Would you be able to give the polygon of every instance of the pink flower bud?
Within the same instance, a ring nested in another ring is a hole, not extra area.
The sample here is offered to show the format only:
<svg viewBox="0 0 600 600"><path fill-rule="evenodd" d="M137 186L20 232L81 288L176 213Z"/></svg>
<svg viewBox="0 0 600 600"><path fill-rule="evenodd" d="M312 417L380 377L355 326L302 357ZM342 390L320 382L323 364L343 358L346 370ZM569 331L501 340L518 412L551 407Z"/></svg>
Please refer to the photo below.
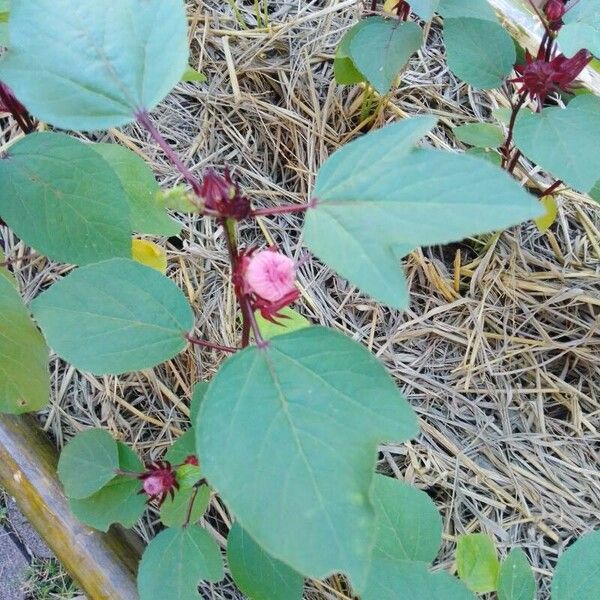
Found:
<svg viewBox="0 0 600 600"><path fill-rule="evenodd" d="M170 463L166 461L159 461L147 465L146 470L138 476L142 483L142 489L139 493L144 493L149 497L149 501L154 499L158 500L160 506L168 495L174 496L175 490L179 488L176 475Z"/></svg>
<svg viewBox="0 0 600 600"><path fill-rule="evenodd" d="M149 496L157 496L161 494L164 490L163 477L159 474L149 476L149 477L144 480L143 485L144 492Z"/></svg>
<svg viewBox="0 0 600 600"><path fill-rule="evenodd" d="M291 293L296 292L295 281L295 264L290 258L276 251L264 250L251 256L248 261L245 272L245 283L249 290L261 298L270 302L277 302Z"/></svg>
<svg viewBox="0 0 600 600"><path fill-rule="evenodd" d="M560 21L566 12L566 8L564 2L561 0L548 0L544 8L544 12L546 16L550 22L555 22Z"/></svg>

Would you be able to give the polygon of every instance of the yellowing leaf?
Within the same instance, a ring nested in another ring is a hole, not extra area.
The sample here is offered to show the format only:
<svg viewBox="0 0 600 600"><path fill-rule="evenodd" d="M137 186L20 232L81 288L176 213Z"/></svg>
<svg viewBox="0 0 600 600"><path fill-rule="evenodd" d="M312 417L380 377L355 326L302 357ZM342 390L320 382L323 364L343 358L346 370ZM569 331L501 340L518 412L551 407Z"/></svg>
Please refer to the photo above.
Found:
<svg viewBox="0 0 600 600"><path fill-rule="evenodd" d="M545 210L545 214L534 220L535 223L541 233L545 233L556 220L558 213L558 206L555 197L551 195L541 197L540 201Z"/></svg>
<svg viewBox="0 0 600 600"><path fill-rule="evenodd" d="M285 307L278 312L284 317L276 319L279 324L273 323L261 316L260 312L256 311L256 318L259 328L264 339L268 340L278 335L289 333L307 327L311 325L310 321L300 314L289 307Z"/></svg>
<svg viewBox="0 0 600 600"><path fill-rule="evenodd" d="M388 14L393 15L397 14L396 13L395 9L398 4L398 0L385 0L384 6L383 7L383 11Z"/></svg>
<svg viewBox="0 0 600 600"><path fill-rule="evenodd" d="M167 261L165 249L150 241L141 239L132 239L132 258L136 261L144 265L155 269L165 275L167 268Z"/></svg>

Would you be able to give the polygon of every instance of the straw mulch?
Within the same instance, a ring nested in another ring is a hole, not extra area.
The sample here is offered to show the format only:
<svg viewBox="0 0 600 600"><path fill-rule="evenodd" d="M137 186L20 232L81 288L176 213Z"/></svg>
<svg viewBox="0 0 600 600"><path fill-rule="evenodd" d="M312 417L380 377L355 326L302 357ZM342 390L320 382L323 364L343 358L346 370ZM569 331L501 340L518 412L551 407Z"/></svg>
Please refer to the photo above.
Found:
<svg viewBox="0 0 600 600"><path fill-rule="evenodd" d="M575 538L600 524L599 428L600 424L600 261L600 210L587 198L568 191L561 196L559 219L545 235L531 224L494 236L416 252L405 261L413 299L409 310L402 313L380 307L311 257L301 266L299 280L304 294L298 308L315 322L335 328L362 342L385 363L421 418L422 434L415 442L382 447L379 468L430 492L444 517L446 541L438 561L441 567L452 568L455 536L483 530L496 538L502 555L515 545L525 548L538 576L541 600L549 597L549 582L558 556ZM435 24L428 33L428 45L411 63L398 89L367 124L359 122L363 90L343 88L333 82L332 60L340 35L358 17L360 5L356 0L285 0L269 2L268 24L257 22L253 1L237 2L238 15L222 0L190 3L193 64L208 75L208 84L184 84L153 114L160 129L198 174L206 167L230 165L257 205L270 206L285 202L306 202L319 166L333 150L362 131L411 114L434 112L441 124L425 143L452 149L449 127L472 119L487 119L500 97L475 92L456 81L445 65L443 47ZM193 382L212 377L224 357L221 353L194 349L151 371L120 377L97 378L52 359L54 397L42 420L61 447L77 430L100 425L128 442L147 458L157 458L188 424L188 405ZM222 233L212 220L182 216L182 244L168 244L169 275L184 289L197 312L197 335L226 344L237 344L240 326L229 280L227 255ZM297 260L305 257L299 228L302 217L291 215L242 226L247 243L275 243ZM122 132L111 131L101 139L122 143L145 155L166 187L177 183L177 175L142 130L133 125ZM70 269L39 257L17 269L24 297L30 299ZM306 598L346 598L341 582L335 579L308 585ZM223 542L229 517L217 499L213 499L207 522L217 540ZM204 587L206 598L239 598L231 584ZM1 232L10 257L31 255L4 227ZM145 539L152 538L159 521L152 509L138 529ZM550 180L524 163L518 176L534 178L542 188ZM5 143L16 131L7 125L2 139Z"/></svg>

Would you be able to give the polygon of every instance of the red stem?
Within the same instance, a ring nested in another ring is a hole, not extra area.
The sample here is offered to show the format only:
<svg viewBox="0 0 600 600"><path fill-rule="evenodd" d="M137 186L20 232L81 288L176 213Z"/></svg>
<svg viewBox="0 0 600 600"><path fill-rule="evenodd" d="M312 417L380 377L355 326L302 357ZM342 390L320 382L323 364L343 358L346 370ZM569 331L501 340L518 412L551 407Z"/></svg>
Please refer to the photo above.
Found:
<svg viewBox="0 0 600 600"><path fill-rule="evenodd" d="M26 134L31 133L34 129L34 125L28 114L23 114L10 95L5 93L0 86L0 99L9 111L22 131Z"/></svg>
<svg viewBox="0 0 600 600"><path fill-rule="evenodd" d="M191 496L187 507L187 511L185 520L183 524L183 529L189 526L193 509L193 506L195 502L198 492L200 486L198 484L194 486L192 495Z"/></svg>
<svg viewBox="0 0 600 600"><path fill-rule="evenodd" d="M194 345L213 349L225 352L232 353L238 352L239 348L222 345L205 340L200 339L195 337L188 333L184 336L188 341Z"/></svg>
<svg viewBox="0 0 600 600"><path fill-rule="evenodd" d="M563 184L562 180L557 180L551 185L543 191L541 193L542 196L550 195L551 194Z"/></svg>
<svg viewBox="0 0 600 600"><path fill-rule="evenodd" d="M317 202L313 199L308 204L298 205L285 205L277 207L269 208L255 209L251 211L251 217L264 216L268 216L280 214L286 214L298 212L302 212L315 207Z"/></svg>
<svg viewBox="0 0 600 600"><path fill-rule="evenodd" d="M526 93L521 93L516 105L513 107L509 125L507 137L505 143L501 149L503 156L502 166L505 168L508 162L510 154L510 147L512 142L514 130L516 119L520 110L525 102L527 97Z"/></svg>

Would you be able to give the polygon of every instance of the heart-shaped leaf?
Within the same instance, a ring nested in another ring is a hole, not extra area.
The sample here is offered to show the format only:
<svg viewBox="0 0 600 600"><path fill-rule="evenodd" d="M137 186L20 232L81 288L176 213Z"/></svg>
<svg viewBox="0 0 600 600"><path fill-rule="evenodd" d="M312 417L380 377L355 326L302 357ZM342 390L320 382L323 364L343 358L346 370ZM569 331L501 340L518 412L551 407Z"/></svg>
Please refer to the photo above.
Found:
<svg viewBox="0 0 600 600"><path fill-rule="evenodd" d="M12 0L9 26L10 49L0 65L0 78L14 90L16 95L36 117L63 129L94 130L120 126L135 120L137 112L153 109L178 82L188 63L187 23L184 0L96 0L84 3L79 0Z"/></svg>
<svg viewBox="0 0 600 600"><path fill-rule="evenodd" d="M574 98L564 109L556 107L545 108L541 113L524 113L517 120L514 133L515 143L525 156L569 185L582 192L589 192L600 178L600 153L596 147L600 138L600 98L592 95L582 95Z"/></svg>
<svg viewBox="0 0 600 600"><path fill-rule="evenodd" d="M170 218L158 199L160 188L149 165L140 157L130 150L120 145L109 143L99 143L89 146L106 160L118 176L128 199L130 211L131 230L138 233L171 236L178 235L181 230L181 226Z"/></svg>
<svg viewBox="0 0 600 600"><path fill-rule="evenodd" d="M469 18L480 19L497 22L495 14L493 9L487 0L440 0L437 11L444 19L461 18L465 17Z"/></svg>
<svg viewBox="0 0 600 600"><path fill-rule="evenodd" d="M500 566L495 546L490 537L484 534L470 534L460 536L457 543L456 558L458 573L461 580L473 591L479 593L488 593L496 590Z"/></svg>
<svg viewBox="0 0 600 600"><path fill-rule="evenodd" d="M48 403L50 395L50 384L48 368L49 351L41 334L31 319L29 311L22 301L16 289L14 280L3 272L0 276L0 412L18 414L39 410Z"/></svg>
<svg viewBox="0 0 600 600"><path fill-rule="evenodd" d="M559 559L552 582L552 600L597 600L600 596L600 529L583 536L567 549Z"/></svg>
<svg viewBox="0 0 600 600"><path fill-rule="evenodd" d="M511 72L516 59L515 47L511 37L498 22L476 18L464 17L462 18L446 18L444 22L444 40L446 47L448 65L455 75L475 88L486 89L498 87Z"/></svg>
<svg viewBox="0 0 600 600"><path fill-rule="evenodd" d="M189 523L194 524L202 517L208 507L211 494L210 487L203 485L196 491L192 488L181 489L175 492L174 498L168 497L161 506L160 513L160 519L165 526L170 527L183 526L189 518ZM190 511L190 505L193 499L193 503Z"/></svg>
<svg viewBox="0 0 600 600"><path fill-rule="evenodd" d="M128 203L119 178L113 170L92 147L64 134L50 133L34 133L23 138L10 147L5 158L0 161L0 215L17 235L34 248L54 260L75 264L85 264L117 256L127 257L131 256L131 229Z"/></svg>
<svg viewBox="0 0 600 600"><path fill-rule="evenodd" d="M504 134L501 128L492 124L486 123L467 123L454 128L453 132L457 139L468 145L480 148L497 148L504 142Z"/></svg>
<svg viewBox="0 0 600 600"><path fill-rule="evenodd" d="M229 533L227 541L227 555L230 571L235 583L249 600L300 600L302 597L304 578L284 564L268 555L239 524L235 523Z"/></svg>
<svg viewBox="0 0 600 600"><path fill-rule="evenodd" d="M435 125L433 117L415 117L390 125L344 146L330 157L320 169L314 193L317 207L309 210L305 221L304 240L309 249L340 274L379 301L393 307L404 308L408 303L408 295L399 259L421 245L445 243L462 239L466 236L500 229L543 214L539 203L504 172L485 161L465 155L439 151L415 149L415 143Z"/></svg>
<svg viewBox="0 0 600 600"><path fill-rule="evenodd" d="M563 19L564 23L559 32L558 41L562 51L568 56L572 56L577 53L580 49L585 48L592 52L596 57L600 57L600 11L597 0L577 0L579 1L571 4Z"/></svg>
<svg viewBox="0 0 600 600"><path fill-rule="evenodd" d="M381 95L388 94L395 80L412 55L419 49L423 40L423 31L415 22L400 22L394 19L386 19L378 17L374 17L365 20L351 38L349 42L348 53L353 63L358 70Z"/></svg>
<svg viewBox="0 0 600 600"><path fill-rule="evenodd" d="M68 497L78 499L87 498L99 490L116 477L115 470L119 468L119 453L117 443L106 431L99 429L88 429L74 437L64 448L61 453L58 465L58 474Z"/></svg>
<svg viewBox="0 0 600 600"><path fill-rule="evenodd" d="M337 49L334 61L334 74L336 82L343 85L351 85L365 81L365 77L359 72L354 64L350 54L350 42L357 32L364 27L367 22L366 20L360 21L347 31L340 42Z"/></svg>
<svg viewBox="0 0 600 600"><path fill-rule="evenodd" d="M152 367L171 358L183 350L186 345L184 334L193 328L193 314L185 296L174 283L156 271L131 260L115 259L77 269L36 298L32 304L34 314L51 347L62 357L80 369L98 374L118 374Z"/></svg>
<svg viewBox="0 0 600 600"><path fill-rule="evenodd" d="M119 523L127 528L133 527L144 511L147 497L139 493L141 489L141 483L138 479L128 476L117 476L98 491L87 498L79 499L69 498L69 505L76 518L89 526L106 533L112 524ZM119 466L123 470L131 472L142 472L143 464L135 453L123 443L117 441Z"/></svg>
<svg viewBox="0 0 600 600"><path fill-rule="evenodd" d="M197 587L202 580L214 582L220 581L224 575L223 563L218 546L205 530L195 524L184 528L165 529L155 537L145 549L139 568L138 577L138 589L141 600L155 600L168 597L168 600L198 600Z"/></svg>
<svg viewBox="0 0 600 600"><path fill-rule="evenodd" d="M535 578L526 555L520 548L514 548L509 554L501 566L497 586L498 600L535 600L536 592L536 585Z"/></svg>
<svg viewBox="0 0 600 600"><path fill-rule="evenodd" d="M348 573L359 591L364 585L368 567L375 517L369 498L376 448L384 440L402 441L412 437L419 431L414 414L383 367L362 347L343 335L321 327L312 327L273 338L265 350L254 347L237 353L225 362L211 383L196 423L198 449L204 473L243 526L264 550L304 575L319 578L338 570ZM286 475L283 479L271 475L283 468Z"/></svg>

